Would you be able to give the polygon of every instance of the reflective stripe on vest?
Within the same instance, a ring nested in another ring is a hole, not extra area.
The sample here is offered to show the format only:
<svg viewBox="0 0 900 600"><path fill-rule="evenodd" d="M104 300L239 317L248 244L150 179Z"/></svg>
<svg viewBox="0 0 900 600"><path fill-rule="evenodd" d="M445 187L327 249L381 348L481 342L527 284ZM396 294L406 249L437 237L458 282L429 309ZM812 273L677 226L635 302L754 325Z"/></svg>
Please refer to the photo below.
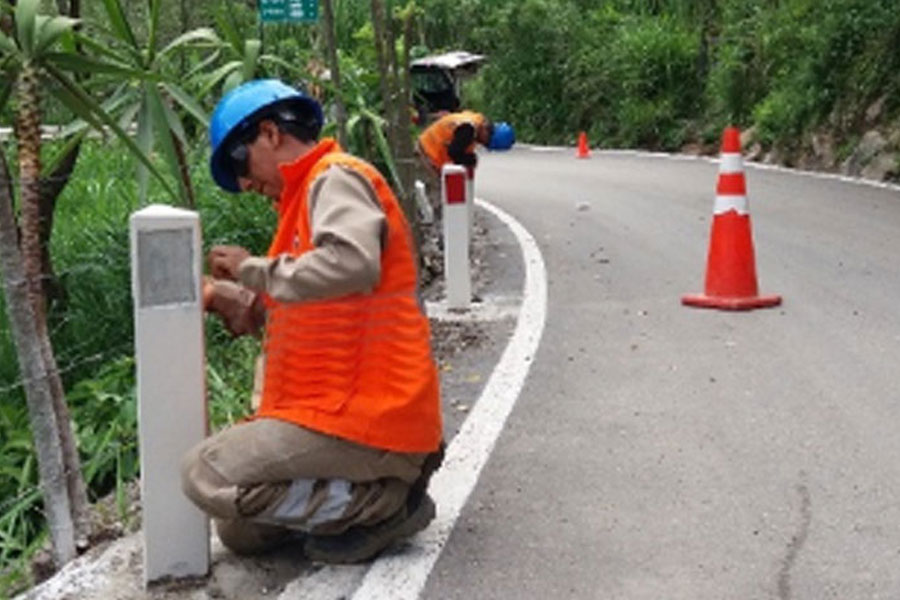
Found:
<svg viewBox="0 0 900 600"><path fill-rule="evenodd" d="M448 153L448 147L453 137L454 132L459 125L465 123L471 123L476 129L476 133L483 126L485 119L484 115L471 111L464 111L457 113L450 113L440 118L422 132L418 141L423 153L428 157L433 166L439 169L445 164L453 162ZM467 148L467 152L473 152L475 147L474 142Z"/></svg>
<svg viewBox="0 0 900 600"><path fill-rule="evenodd" d="M265 344L266 364L261 405L257 415L290 421L311 429L370 446L401 452L429 452L436 449L442 436L438 376L431 352L429 324L416 298L417 275L408 226L398 202L383 178L369 163L338 151L325 154L310 170L300 187L295 205L281 217L293 222L282 222L269 256L287 253L298 255L313 249L308 213L308 193L314 180L331 167L343 166L359 172L371 183L386 215L387 239L381 255L381 280L372 294L356 294L323 301L288 303L272 302L268 315ZM282 235L285 226L295 230L296 236Z"/></svg>

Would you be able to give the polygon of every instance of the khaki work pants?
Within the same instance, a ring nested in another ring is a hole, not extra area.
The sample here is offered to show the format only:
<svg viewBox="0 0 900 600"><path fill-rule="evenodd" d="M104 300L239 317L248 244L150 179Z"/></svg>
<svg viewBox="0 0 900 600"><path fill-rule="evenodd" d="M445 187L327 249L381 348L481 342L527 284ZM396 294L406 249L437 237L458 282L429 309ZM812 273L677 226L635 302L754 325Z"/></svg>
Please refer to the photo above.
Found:
<svg viewBox="0 0 900 600"><path fill-rule="evenodd" d="M208 438L187 453L182 462L182 483L185 494L214 519L220 540L234 552L244 554L262 552L283 542L296 530L318 535L337 535L356 525L373 525L390 517L403 507L411 485L420 475L425 454L391 452L357 444L276 419L258 419L230 427Z"/></svg>

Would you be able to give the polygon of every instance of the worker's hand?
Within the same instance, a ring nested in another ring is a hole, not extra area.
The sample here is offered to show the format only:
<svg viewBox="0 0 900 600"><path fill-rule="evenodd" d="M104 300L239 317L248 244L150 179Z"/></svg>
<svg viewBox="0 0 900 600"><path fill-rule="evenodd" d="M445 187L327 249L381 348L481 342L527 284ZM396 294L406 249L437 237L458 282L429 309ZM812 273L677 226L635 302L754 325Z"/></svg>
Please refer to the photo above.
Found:
<svg viewBox="0 0 900 600"><path fill-rule="evenodd" d="M232 335L237 336L255 333L262 326L265 317L263 305L257 295L252 291L240 285L230 281L205 278L203 289L204 305L207 311L220 317L225 327Z"/></svg>
<svg viewBox="0 0 900 600"><path fill-rule="evenodd" d="M238 279L238 270L241 263L247 258L251 256L247 250L239 246L227 245L219 245L211 248L207 259L212 276L217 279L225 279L235 281Z"/></svg>
<svg viewBox="0 0 900 600"><path fill-rule="evenodd" d="M204 310L208 310L215 294L215 281L212 277L204 276L202 286L202 305Z"/></svg>

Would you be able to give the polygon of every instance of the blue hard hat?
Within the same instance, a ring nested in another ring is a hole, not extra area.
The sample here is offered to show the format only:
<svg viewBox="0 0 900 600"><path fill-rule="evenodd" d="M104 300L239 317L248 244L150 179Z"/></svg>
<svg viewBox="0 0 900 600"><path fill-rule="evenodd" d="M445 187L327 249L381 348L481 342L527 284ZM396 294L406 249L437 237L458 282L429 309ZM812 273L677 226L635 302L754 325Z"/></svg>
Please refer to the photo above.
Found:
<svg viewBox="0 0 900 600"><path fill-rule="evenodd" d="M508 150L515 144L515 133L511 125L506 122L497 122L494 125L492 134L487 147L491 150Z"/></svg>
<svg viewBox="0 0 900 600"><path fill-rule="evenodd" d="M246 130L246 126L254 122L254 118L268 110L281 106L293 109L304 120L309 119L309 123L315 127L317 136L323 122L322 109L316 100L276 79L265 79L247 82L228 92L218 103L212 115L209 128L209 135L212 152L210 159L210 168L214 180L223 189L230 192L240 192L240 187L230 165L226 152L229 142Z"/></svg>

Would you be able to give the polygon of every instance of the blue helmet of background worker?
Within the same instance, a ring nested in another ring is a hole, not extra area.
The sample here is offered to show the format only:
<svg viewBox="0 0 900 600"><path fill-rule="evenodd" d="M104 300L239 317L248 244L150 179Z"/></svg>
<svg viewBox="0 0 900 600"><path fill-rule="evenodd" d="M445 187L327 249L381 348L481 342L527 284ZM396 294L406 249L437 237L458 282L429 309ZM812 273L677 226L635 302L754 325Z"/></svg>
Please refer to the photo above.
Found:
<svg viewBox="0 0 900 600"><path fill-rule="evenodd" d="M265 79L247 82L228 92L216 106L210 121L209 134L212 152L210 159L210 167L213 179L223 189L230 192L240 192L241 188L234 168L231 153L238 150L257 133L256 123L263 118L270 117L283 122L294 122L314 132L316 138L323 124L322 109L316 100L278 80Z"/></svg>
<svg viewBox="0 0 900 600"><path fill-rule="evenodd" d="M506 150L512 147L515 141L515 133L511 125L506 122L497 122L493 124L493 130L487 148L491 150Z"/></svg>

